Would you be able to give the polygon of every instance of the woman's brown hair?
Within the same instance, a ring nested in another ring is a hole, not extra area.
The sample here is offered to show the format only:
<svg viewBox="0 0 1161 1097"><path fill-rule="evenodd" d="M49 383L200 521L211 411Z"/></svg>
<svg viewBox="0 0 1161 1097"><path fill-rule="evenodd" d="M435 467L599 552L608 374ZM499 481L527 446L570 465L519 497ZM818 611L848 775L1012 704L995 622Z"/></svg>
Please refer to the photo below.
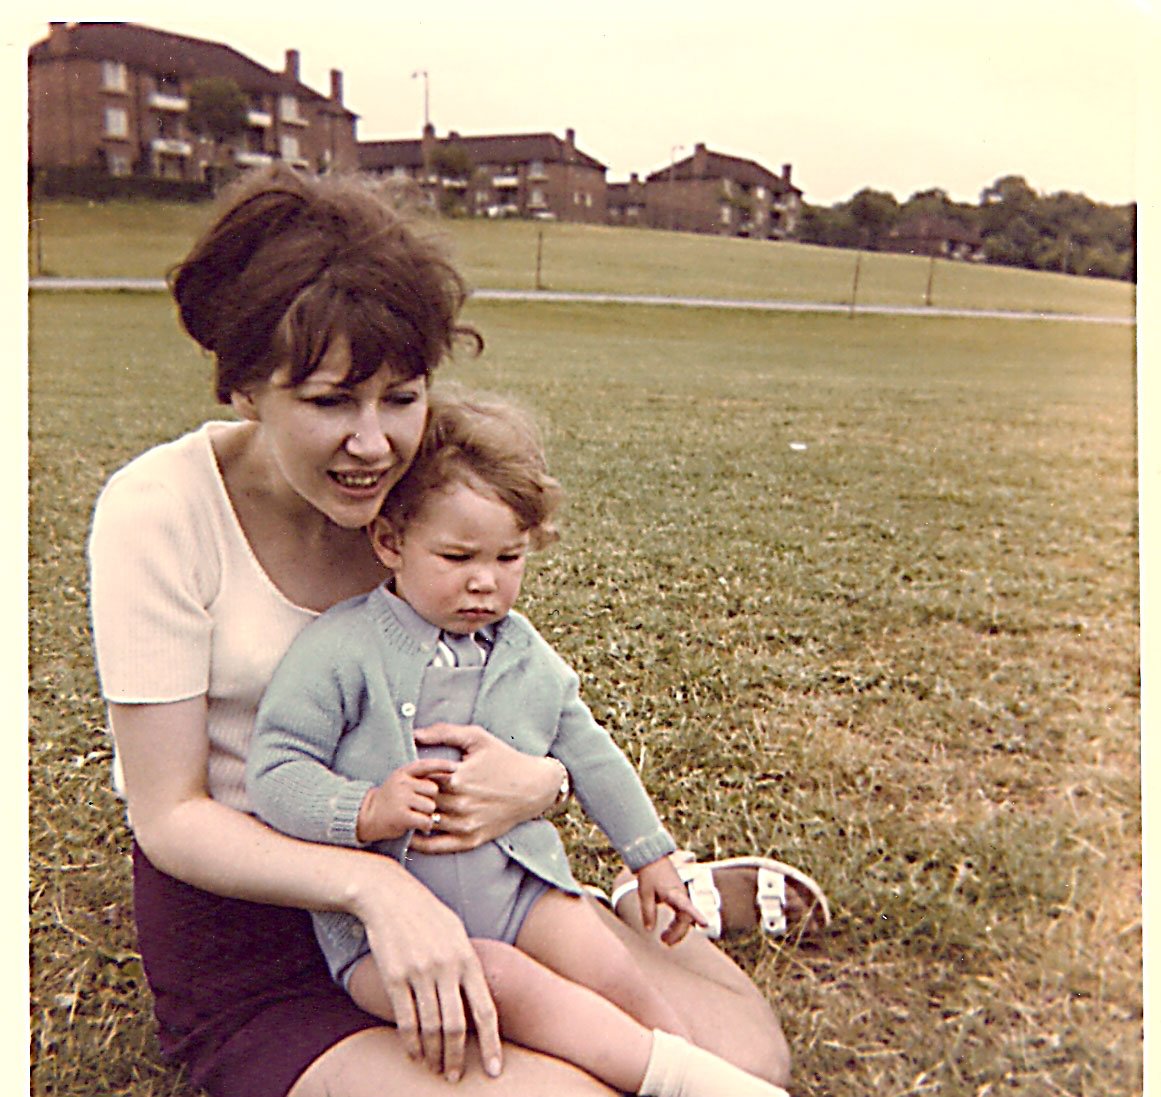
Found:
<svg viewBox="0 0 1161 1097"><path fill-rule="evenodd" d="M250 173L223 194L220 212L184 260L171 271L169 281L186 331L215 357L217 399L226 404L233 393L265 379L279 366L288 365L290 383L298 384L316 368L336 335L348 337L352 364L346 382L354 385L374 374L386 361L405 377L428 376L462 337L482 348L479 333L457 320L467 295L464 282L441 248L392 207L374 181L357 175L305 176L283 165Z"/></svg>

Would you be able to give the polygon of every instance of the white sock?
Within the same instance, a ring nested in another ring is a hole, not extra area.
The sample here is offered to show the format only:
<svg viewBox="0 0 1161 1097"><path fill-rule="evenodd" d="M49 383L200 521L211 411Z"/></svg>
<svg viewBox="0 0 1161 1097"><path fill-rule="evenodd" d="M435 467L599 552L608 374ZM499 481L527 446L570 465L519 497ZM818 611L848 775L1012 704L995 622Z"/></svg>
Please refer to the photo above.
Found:
<svg viewBox="0 0 1161 1097"><path fill-rule="evenodd" d="M721 1058L690 1043L680 1037L654 1029L652 1049L643 1080L638 1091L639 1097L789 1097L786 1091L740 1069Z"/></svg>

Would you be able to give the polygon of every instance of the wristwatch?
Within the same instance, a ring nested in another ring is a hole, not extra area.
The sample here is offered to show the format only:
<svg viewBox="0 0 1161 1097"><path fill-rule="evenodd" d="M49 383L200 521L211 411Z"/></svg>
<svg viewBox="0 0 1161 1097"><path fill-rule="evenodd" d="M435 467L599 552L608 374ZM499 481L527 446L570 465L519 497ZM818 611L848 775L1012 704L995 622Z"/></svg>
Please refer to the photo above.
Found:
<svg viewBox="0 0 1161 1097"><path fill-rule="evenodd" d="M564 804L568 799L571 793L571 782L567 768L560 762L562 770L562 778L553 805L554 807L558 807Z"/></svg>

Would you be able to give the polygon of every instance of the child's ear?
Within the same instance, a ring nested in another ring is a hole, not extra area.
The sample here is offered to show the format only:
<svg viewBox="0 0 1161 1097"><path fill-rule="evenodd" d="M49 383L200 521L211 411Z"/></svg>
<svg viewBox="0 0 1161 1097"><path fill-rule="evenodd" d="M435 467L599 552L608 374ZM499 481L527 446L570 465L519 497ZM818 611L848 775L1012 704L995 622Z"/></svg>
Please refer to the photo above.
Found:
<svg viewBox="0 0 1161 1097"><path fill-rule="evenodd" d="M397 569L401 562L399 551L401 539L392 525L383 516L377 516L371 524L369 531L375 553L384 566L391 570Z"/></svg>

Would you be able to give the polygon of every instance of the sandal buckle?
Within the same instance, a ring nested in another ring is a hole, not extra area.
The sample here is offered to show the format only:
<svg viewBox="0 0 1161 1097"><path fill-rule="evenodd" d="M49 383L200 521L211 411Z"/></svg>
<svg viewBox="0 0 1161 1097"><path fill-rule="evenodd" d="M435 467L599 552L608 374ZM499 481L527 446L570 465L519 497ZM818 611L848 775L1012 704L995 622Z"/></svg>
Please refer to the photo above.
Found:
<svg viewBox="0 0 1161 1097"><path fill-rule="evenodd" d="M784 875L761 866L758 871L756 898L763 929L768 935L777 936L786 934L787 924L785 913L786 891L786 880Z"/></svg>

